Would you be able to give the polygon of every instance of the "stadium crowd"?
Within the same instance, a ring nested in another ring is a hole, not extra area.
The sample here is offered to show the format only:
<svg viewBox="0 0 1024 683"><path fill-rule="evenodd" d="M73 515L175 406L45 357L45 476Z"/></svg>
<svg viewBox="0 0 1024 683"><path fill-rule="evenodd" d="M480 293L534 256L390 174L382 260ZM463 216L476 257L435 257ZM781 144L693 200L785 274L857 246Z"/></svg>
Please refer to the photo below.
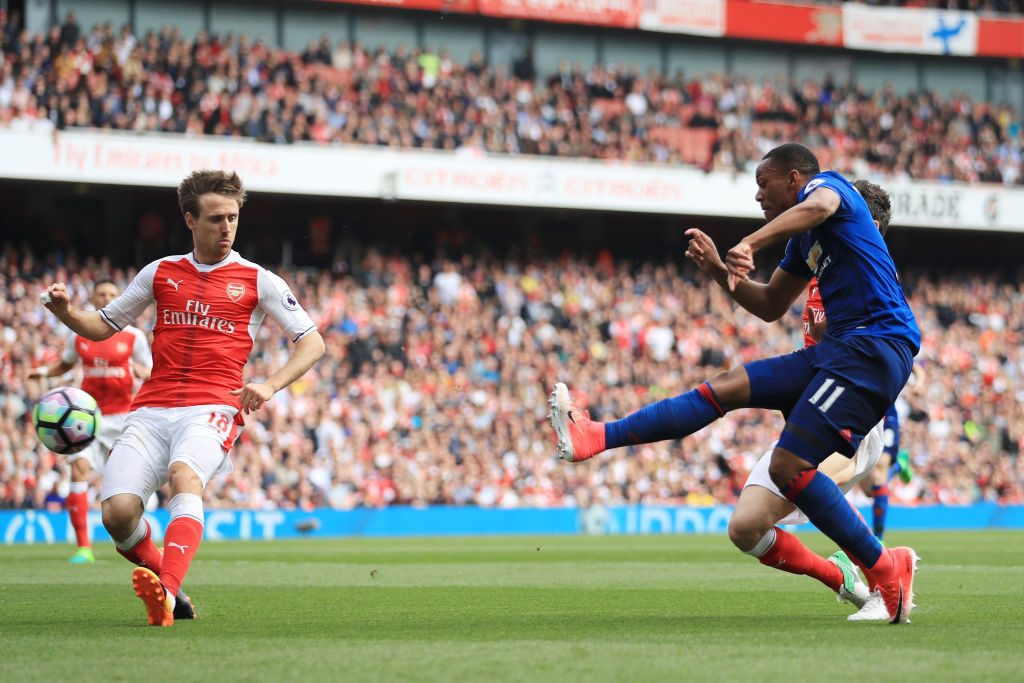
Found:
<svg viewBox="0 0 1024 683"><path fill-rule="evenodd" d="M598 418L623 416L655 398L675 395L733 364L793 349L802 343L798 306L781 322L768 326L730 304L724 294L700 274L671 262L618 263L610 254L539 261L517 253L424 260L363 247L340 258L333 269L282 271L324 334L329 353L315 369L252 416L233 452L235 471L207 487L207 506L255 508L370 507L397 505L563 506L635 502L704 504L734 502L750 468L779 432L782 417L759 411L736 411L685 441L621 449L577 466L558 460L545 418L547 393L554 381L565 380ZM902 504L1024 501L1024 285L977 274L935 276L910 270L904 280L925 337L915 379L900 398L904 440L917 472L909 486L893 482L893 501ZM25 377L31 368L54 360L63 347L64 332L37 301L44 282L66 280L82 305L95 278L111 274L123 286L133 274L101 261L68 259L58 267L7 247L0 254L0 287L9 294L0 301L0 506L16 508L57 504L66 485L67 467L36 441L30 423L31 404L47 387ZM248 378L265 377L283 362L288 344L271 322L261 330L251 356ZM50 379L48 387L78 382L71 376ZM145 331L152 327L152 308L138 324Z"/></svg>
<svg viewBox="0 0 1024 683"><path fill-rule="evenodd" d="M189 42L174 27L140 36L105 24L83 31L72 17L43 36L19 32L9 19L0 28L0 127L49 130L86 127L251 138L271 143L340 143L517 154L537 154L662 163L689 163L708 168L748 170L770 148L797 137L820 152L827 166L855 176L874 179L909 178L963 182L1024 183L1020 112L1007 105L977 102L960 93L947 97L931 92L901 95L886 87L873 91L833 82L827 74L818 82L757 81L737 76L642 73L612 64L586 70L563 63L555 74L539 74L527 56L507 66L487 64L479 54L461 64L444 50L381 49L324 38L300 52L288 52L244 36L200 34Z"/></svg>

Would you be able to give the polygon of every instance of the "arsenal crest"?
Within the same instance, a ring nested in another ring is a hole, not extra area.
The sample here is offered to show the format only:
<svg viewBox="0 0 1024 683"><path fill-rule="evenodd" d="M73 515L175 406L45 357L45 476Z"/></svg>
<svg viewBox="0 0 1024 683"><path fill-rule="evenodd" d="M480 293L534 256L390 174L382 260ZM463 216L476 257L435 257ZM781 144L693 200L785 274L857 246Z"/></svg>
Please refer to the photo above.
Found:
<svg viewBox="0 0 1024 683"><path fill-rule="evenodd" d="M235 283L228 283L226 287L226 292L229 298L234 302L239 301L245 292L245 288L243 284Z"/></svg>

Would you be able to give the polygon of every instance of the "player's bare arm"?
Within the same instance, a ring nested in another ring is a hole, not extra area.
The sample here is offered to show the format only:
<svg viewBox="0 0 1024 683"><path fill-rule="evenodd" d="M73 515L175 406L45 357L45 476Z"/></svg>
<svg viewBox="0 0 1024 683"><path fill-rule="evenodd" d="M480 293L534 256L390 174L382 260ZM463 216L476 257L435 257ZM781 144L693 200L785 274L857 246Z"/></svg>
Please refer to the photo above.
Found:
<svg viewBox="0 0 1024 683"><path fill-rule="evenodd" d="M42 293L41 298L45 307L49 310L66 326L80 336L93 341L104 341L118 331L105 322L99 312L79 310L71 306L70 299L64 283L53 283Z"/></svg>
<svg viewBox="0 0 1024 683"><path fill-rule="evenodd" d="M263 383L249 383L229 393L239 397L240 405L245 414L259 410L265 402L270 400L276 392L288 386L308 371L324 355L326 348L321 335L314 329L296 342L294 352L285 364Z"/></svg>
<svg viewBox="0 0 1024 683"><path fill-rule="evenodd" d="M743 280L730 289L728 281L728 271L726 265L721 259L714 243L709 236L697 229L690 229L685 233L691 240L685 255L704 272L709 274L733 299L747 310L767 322L773 322L781 318L807 285L803 279L777 268L769 283L760 283L750 280Z"/></svg>
<svg viewBox="0 0 1024 683"><path fill-rule="evenodd" d="M688 229L684 233L690 240L685 254L699 269L708 274L718 281L720 275L723 279L727 273L726 266L719 255L716 245L708 235L699 229Z"/></svg>
<svg viewBox="0 0 1024 683"><path fill-rule="evenodd" d="M70 371L74 367L74 363L70 363L64 360L60 360L50 365L46 365L35 368L28 374L28 379L37 379L49 377L59 377Z"/></svg>
<svg viewBox="0 0 1024 683"><path fill-rule="evenodd" d="M754 268L754 256L766 247L817 227L836 212L840 205L840 198L837 193L827 187L820 187L814 191L804 201L789 208L761 228L745 238L728 252L725 261L729 276L729 290L734 289L737 283L748 279Z"/></svg>

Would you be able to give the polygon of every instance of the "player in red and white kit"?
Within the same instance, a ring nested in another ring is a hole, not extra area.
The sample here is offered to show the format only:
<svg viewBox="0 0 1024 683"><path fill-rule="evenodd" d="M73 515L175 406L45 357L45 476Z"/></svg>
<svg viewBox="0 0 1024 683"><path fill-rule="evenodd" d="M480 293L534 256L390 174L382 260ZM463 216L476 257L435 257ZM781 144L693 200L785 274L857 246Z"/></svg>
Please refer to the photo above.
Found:
<svg viewBox="0 0 1024 683"><path fill-rule="evenodd" d="M61 359L52 365L35 368L28 378L58 377L71 371L80 359L84 368L81 388L95 398L102 415L96 439L90 447L67 457L71 472L70 493L65 503L76 538L78 549L69 560L76 565L95 562L88 533L88 488L94 473L101 473L115 440L121 433L132 402L134 377L148 378L152 362L148 340L142 331L134 327L127 327L104 341L92 342L73 333L69 334ZM119 296L118 286L111 280L99 280L94 285L90 303L98 310Z"/></svg>
<svg viewBox="0 0 1024 683"><path fill-rule="evenodd" d="M776 444L772 444L750 472L729 524L729 536L738 549L757 558L762 564L791 573L807 575L820 581L860 609L848 619L855 621L889 620L883 601L861 579L855 567L842 550L826 559L812 552L796 537L775 525L804 523L808 520L782 493L769 475L769 463ZM845 493L868 475L876 465L884 447L884 425L880 422L864 437L853 459L835 453L820 464L819 471L832 478ZM816 345L825 331L827 321L815 278L809 284L803 318L804 346ZM864 198L877 226L884 236L891 216L891 201L883 188L859 179L854 185ZM687 231L691 241L687 254L701 269L709 272L726 269L712 240L700 230Z"/></svg>
<svg viewBox="0 0 1024 683"><path fill-rule="evenodd" d="M214 475L232 470L228 454L247 413L260 409L273 395L310 370L326 350L317 328L280 277L245 259L232 249L245 193L238 175L217 171L195 171L178 188L179 204L195 244L191 254L163 258L144 267L122 295L97 312L71 309L64 285L56 282L42 294L50 310L77 334L92 340L107 339L134 321L151 303L156 303L152 373L136 396L123 433L114 446L105 471L102 499L103 521L122 555L139 566L133 572L133 589L146 606L150 625L171 626L175 619L176 596L203 535L203 489ZM288 361L268 378L243 384L243 369L260 325L268 314L296 345ZM143 513L143 501L166 481L170 487L170 521L165 532L163 554L153 544Z"/></svg>

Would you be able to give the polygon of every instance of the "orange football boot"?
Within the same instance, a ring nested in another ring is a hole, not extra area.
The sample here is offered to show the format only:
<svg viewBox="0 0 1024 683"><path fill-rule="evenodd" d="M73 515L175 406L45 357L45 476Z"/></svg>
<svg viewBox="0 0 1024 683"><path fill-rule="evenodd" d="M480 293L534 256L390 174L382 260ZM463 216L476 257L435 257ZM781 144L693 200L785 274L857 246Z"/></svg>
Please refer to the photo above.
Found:
<svg viewBox="0 0 1024 683"><path fill-rule="evenodd" d="M147 567L137 567L132 574L133 587L137 596L143 601L146 606L150 626L172 626L174 622L174 599L166 592L157 575Z"/></svg>
<svg viewBox="0 0 1024 683"><path fill-rule="evenodd" d="M605 440L604 423L591 420L588 413L578 408L570 399L568 389L564 383L556 383L549 400L550 411L548 415L549 422L556 432L559 457L570 462L582 462L605 450Z"/></svg>

